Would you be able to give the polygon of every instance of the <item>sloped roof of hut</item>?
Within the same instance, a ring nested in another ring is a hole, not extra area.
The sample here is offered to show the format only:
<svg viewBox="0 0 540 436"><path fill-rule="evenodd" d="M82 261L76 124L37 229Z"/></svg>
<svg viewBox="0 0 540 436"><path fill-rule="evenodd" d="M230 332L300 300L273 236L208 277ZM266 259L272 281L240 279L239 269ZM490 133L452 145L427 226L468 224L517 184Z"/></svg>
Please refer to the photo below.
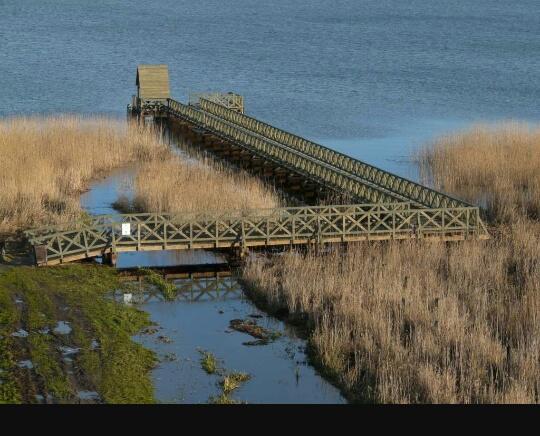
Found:
<svg viewBox="0 0 540 436"><path fill-rule="evenodd" d="M136 85L138 88L138 97L144 100L152 100L165 99L170 97L169 78L168 69L167 65L162 64L160 65L138 65L137 70Z"/></svg>

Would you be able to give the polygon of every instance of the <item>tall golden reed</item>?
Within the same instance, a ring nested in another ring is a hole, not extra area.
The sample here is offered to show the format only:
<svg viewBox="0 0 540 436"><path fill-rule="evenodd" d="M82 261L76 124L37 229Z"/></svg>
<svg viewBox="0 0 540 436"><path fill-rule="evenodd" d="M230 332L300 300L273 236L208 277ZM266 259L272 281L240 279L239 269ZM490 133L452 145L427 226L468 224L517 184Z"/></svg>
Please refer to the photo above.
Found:
<svg viewBox="0 0 540 436"><path fill-rule="evenodd" d="M540 127L533 127L524 123L508 122L496 126L484 125L477 125L466 131L439 138L422 150L419 155L420 169L425 180L434 182L437 187L460 195L464 198L487 208L491 220L498 222L511 222L523 218L540 219Z"/></svg>
<svg viewBox="0 0 540 436"><path fill-rule="evenodd" d="M276 307L287 308L291 314L305 317L312 328L310 342L321 365L351 397L358 401L388 403L538 403L540 392L540 223L537 216L540 205L540 135L538 130L514 123L496 127L477 126L466 132L440 139L423 150L420 160L424 174L429 174L440 188L475 202L484 200L493 223L497 223L491 240L447 244L414 242L357 244L345 253L335 250L329 255L291 253L270 259L253 257L245 268L245 280L254 293Z"/></svg>
<svg viewBox="0 0 540 436"><path fill-rule="evenodd" d="M280 203L277 193L261 181L242 172L233 171L212 160L186 160L174 155L162 161L149 162L140 166L135 181L135 190L136 194L134 205L135 210L177 213L214 213L227 211L246 212L251 209L279 207Z"/></svg>
<svg viewBox="0 0 540 436"><path fill-rule="evenodd" d="M170 147L162 141L159 132L109 118L72 116L65 115L45 117L17 117L0 120L0 233L7 233L35 226L65 222L78 218L82 212L79 202L79 194L87 189L92 180L106 175L114 168L130 165L138 169L135 184L137 210L144 211L192 212L273 207L279 204L278 196L259 181L242 173L235 173L210 162L189 162L175 156Z"/></svg>
<svg viewBox="0 0 540 436"><path fill-rule="evenodd" d="M81 212L78 199L80 193L86 189L91 180L105 174L114 168L138 161L148 161L167 153L167 146L157 139L153 131L127 127L126 122L96 117L65 116L44 117L19 117L0 120L0 230L5 232L37 225L60 222L77 218Z"/></svg>

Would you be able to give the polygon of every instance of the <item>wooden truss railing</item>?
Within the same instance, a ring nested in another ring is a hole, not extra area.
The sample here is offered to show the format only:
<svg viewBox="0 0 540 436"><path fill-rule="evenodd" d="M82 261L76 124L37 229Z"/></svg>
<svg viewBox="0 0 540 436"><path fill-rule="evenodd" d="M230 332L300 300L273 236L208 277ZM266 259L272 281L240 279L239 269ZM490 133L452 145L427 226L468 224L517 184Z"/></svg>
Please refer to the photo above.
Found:
<svg viewBox="0 0 540 436"><path fill-rule="evenodd" d="M339 169L362 178L366 182L373 184L396 195L427 207L437 208L450 207L467 207L471 205L450 196L383 170L341 153L275 127L239 112L233 111L221 105L207 99L201 98L198 105L205 111L272 140L318 159Z"/></svg>
<svg viewBox="0 0 540 436"><path fill-rule="evenodd" d="M51 265L118 252L176 249L222 249L301 244L308 244L397 239L418 239L461 240L471 238L488 238L487 232L479 216L479 209L475 207L465 207L432 209L414 208L408 203L392 203L265 209L252 211L248 213L207 215L134 214L99 216L87 221L83 221L64 226L36 229L26 232L27 237L35 249L37 265Z"/></svg>
<svg viewBox="0 0 540 436"><path fill-rule="evenodd" d="M244 106L243 97L240 95L232 93L222 93L215 92L211 93L195 93L189 95L189 105L199 105L201 101L208 101L213 102L217 104L230 110L236 111L242 113L244 112Z"/></svg>
<svg viewBox="0 0 540 436"><path fill-rule="evenodd" d="M234 144L264 159L275 163L280 166L300 175L307 179L341 193L347 193L353 201L378 203L379 202L393 202L408 201L407 197L390 191L367 180L355 174L340 169L317 158L274 141L207 112L169 99L167 105L156 109L156 111L163 112L183 120L226 141Z"/></svg>

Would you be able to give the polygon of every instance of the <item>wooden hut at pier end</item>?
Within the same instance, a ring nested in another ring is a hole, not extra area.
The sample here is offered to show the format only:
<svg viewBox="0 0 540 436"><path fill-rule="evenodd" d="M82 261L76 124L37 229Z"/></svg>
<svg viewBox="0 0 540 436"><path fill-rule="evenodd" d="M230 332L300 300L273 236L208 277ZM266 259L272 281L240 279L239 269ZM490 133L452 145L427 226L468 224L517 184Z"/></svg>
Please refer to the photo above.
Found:
<svg viewBox="0 0 540 436"><path fill-rule="evenodd" d="M169 75L167 65L162 64L158 65L139 65L137 68L136 82L137 90L137 97L141 102L158 101L162 101L170 98Z"/></svg>

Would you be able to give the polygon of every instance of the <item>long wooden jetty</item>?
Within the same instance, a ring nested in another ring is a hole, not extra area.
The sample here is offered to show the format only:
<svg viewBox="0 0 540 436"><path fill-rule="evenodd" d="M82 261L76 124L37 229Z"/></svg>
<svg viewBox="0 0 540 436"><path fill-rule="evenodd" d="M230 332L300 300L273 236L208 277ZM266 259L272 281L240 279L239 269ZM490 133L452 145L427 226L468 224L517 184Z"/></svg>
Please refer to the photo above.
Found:
<svg viewBox="0 0 540 436"><path fill-rule="evenodd" d="M197 95L186 105L169 97L168 68L164 65L140 66L137 71L137 92L128 108L128 117L142 123L158 123L166 125L171 131L191 137L193 143L292 192L308 205L302 207L255 210L246 213L168 214L160 213L99 216L84 221L26 231L27 238L35 248L36 265L51 265L104 255L112 257L118 252L177 249L238 249L243 252L250 247L317 244L400 239L423 239L449 241L489 237L478 207L410 180L406 179L283 130L244 114L243 99L235 93ZM309 205L326 198L341 198L353 203L318 206Z"/></svg>

